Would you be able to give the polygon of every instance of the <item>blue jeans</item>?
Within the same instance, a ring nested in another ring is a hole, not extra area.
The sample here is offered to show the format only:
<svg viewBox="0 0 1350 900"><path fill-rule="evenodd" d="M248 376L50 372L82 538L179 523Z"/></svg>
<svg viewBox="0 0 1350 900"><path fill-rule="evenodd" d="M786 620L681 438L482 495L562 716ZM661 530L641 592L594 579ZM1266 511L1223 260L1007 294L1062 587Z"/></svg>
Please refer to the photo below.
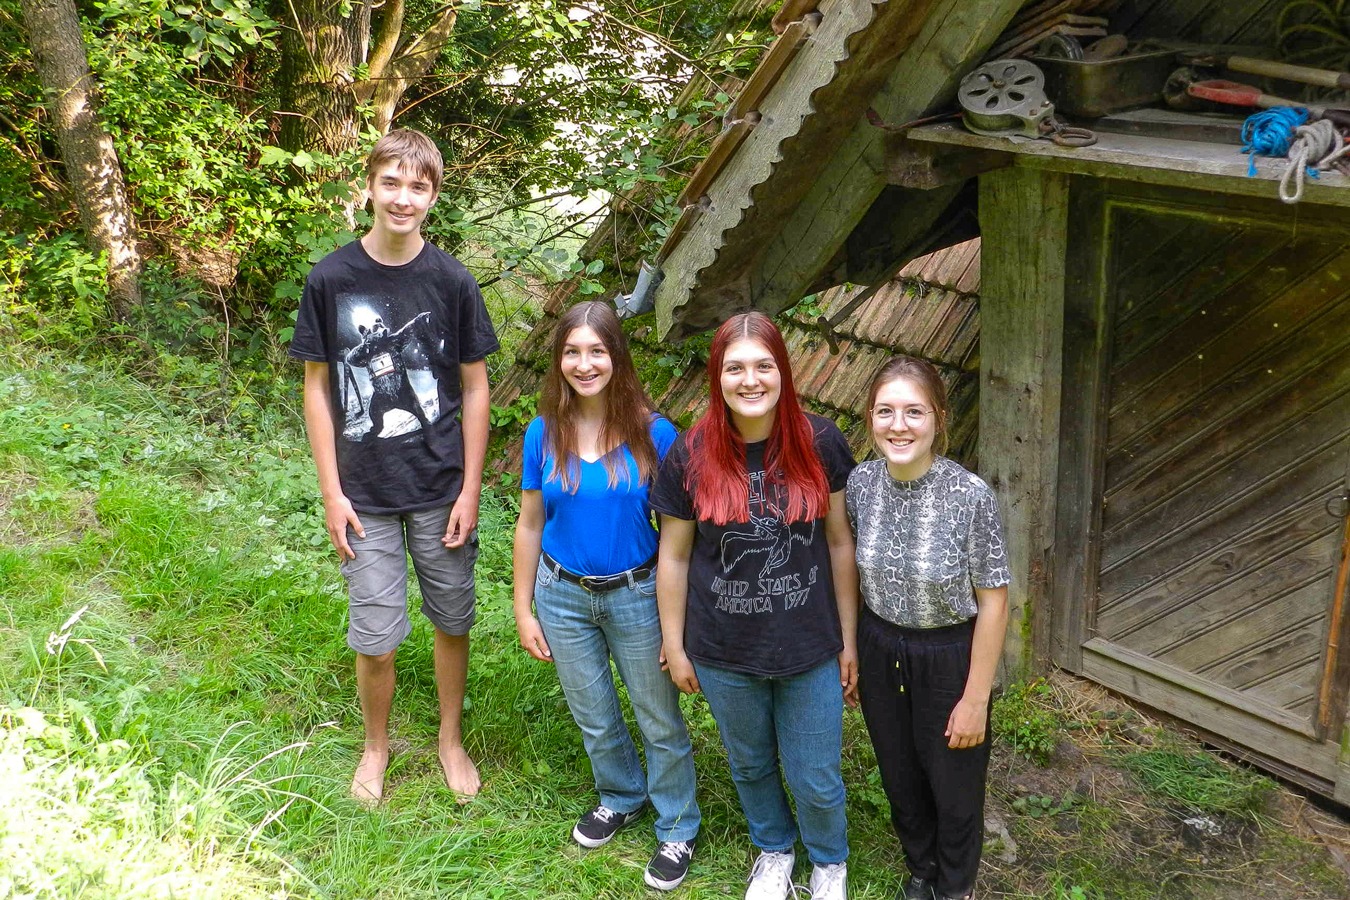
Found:
<svg viewBox="0 0 1350 900"><path fill-rule="evenodd" d="M837 660L832 659L804 673L783 677L754 676L695 662L696 675L714 717L728 755L732 776L747 820L752 843L761 850L777 852L791 850L799 833L813 865L839 864L848 858L844 785L841 773L842 718L843 701ZM784 775L796 803L797 817L795 824L783 785Z"/></svg>
<svg viewBox="0 0 1350 900"><path fill-rule="evenodd" d="M689 734L680 708L678 691L660 665L661 631L655 596L655 576L598 594L561 579L541 559L534 594L536 613L550 648L569 708L581 732L602 804L620 813L635 811L649 799L656 812L655 832L659 841L688 841L699 832L701 814L695 798L695 772ZM623 717L609 661L611 656L626 687L644 745L649 776L645 776L632 738Z"/></svg>

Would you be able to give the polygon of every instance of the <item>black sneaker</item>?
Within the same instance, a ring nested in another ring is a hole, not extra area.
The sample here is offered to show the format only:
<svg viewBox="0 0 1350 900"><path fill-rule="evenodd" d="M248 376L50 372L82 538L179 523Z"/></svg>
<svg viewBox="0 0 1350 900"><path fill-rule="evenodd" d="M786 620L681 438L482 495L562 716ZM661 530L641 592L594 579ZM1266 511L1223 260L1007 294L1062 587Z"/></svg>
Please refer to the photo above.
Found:
<svg viewBox="0 0 1350 900"><path fill-rule="evenodd" d="M684 880L691 862L695 841L661 842L656 852L648 863L644 875L644 881L648 886L665 891L674 890Z"/></svg>
<svg viewBox="0 0 1350 900"><path fill-rule="evenodd" d="M936 896L935 883L929 880L911 876L905 884L900 893L896 896L895 900L935 900Z"/></svg>
<svg viewBox="0 0 1350 900"><path fill-rule="evenodd" d="M634 821L642 815L645 807L626 813L619 813L603 805L598 805L579 819L572 832L573 839L583 847L594 848L601 846L610 841L618 830Z"/></svg>

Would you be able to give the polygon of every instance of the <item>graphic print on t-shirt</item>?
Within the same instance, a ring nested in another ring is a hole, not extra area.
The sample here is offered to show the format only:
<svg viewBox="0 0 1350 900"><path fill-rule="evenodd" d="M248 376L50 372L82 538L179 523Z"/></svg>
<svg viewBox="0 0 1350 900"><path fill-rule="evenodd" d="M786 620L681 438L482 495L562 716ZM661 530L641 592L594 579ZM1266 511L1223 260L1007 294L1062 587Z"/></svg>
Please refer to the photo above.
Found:
<svg viewBox="0 0 1350 900"><path fill-rule="evenodd" d="M750 521L743 525L730 525L723 533L720 544L723 577L714 578L713 588L717 596L716 605L721 611L748 614L773 612L775 608L790 609L805 602L811 585L817 580L817 568L813 566L804 578L801 572L790 571L788 565L794 545L810 548L815 534L815 522L790 525L784 521L779 505L766 496L763 471L750 474L749 497ZM753 557L756 564L762 560L754 582L730 577L746 557Z"/></svg>
<svg viewBox="0 0 1350 900"><path fill-rule="evenodd" d="M390 438L415 432L438 420L440 413L439 388L430 368L431 353L443 351L444 339L438 341L431 327L431 313L409 308L395 298L341 293L337 299L339 353L343 359L340 395L345 411L344 438L359 442L371 438Z"/></svg>

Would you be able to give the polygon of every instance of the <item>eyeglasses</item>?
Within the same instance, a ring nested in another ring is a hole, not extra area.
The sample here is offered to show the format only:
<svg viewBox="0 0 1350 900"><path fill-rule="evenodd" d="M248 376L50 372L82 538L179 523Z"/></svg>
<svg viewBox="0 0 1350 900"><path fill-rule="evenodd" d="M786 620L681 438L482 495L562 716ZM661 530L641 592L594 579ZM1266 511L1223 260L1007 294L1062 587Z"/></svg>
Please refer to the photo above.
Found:
<svg viewBox="0 0 1350 900"><path fill-rule="evenodd" d="M916 427L923 424L927 416L932 415L934 411L914 406L898 410L889 406L877 406L872 409L872 416L875 423L882 425L888 425L894 421L898 413L906 425Z"/></svg>

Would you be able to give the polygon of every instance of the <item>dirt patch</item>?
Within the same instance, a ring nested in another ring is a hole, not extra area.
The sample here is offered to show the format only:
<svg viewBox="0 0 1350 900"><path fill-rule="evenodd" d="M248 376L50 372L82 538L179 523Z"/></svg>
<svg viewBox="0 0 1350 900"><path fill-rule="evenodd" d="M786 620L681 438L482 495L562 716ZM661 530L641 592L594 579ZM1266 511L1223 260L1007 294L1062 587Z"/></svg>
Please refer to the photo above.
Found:
<svg viewBox="0 0 1350 900"><path fill-rule="evenodd" d="M79 541L86 532L101 529L95 509L96 494L92 491L44 491L40 479L19 469L8 472L0 481L0 545L12 547Z"/></svg>
<svg viewBox="0 0 1350 900"><path fill-rule="evenodd" d="M1047 683L1050 689L1037 700L1063 717L1064 727L1044 766L1012 753L1007 741L996 743L991 764L986 822L986 860L982 875L984 896L1084 900L1290 898L1350 898L1350 824L1252 769L1207 750L1198 741L1170 729L1092 683L1057 672ZM1216 794L1213 805L1185 803L1140 775L1139 755L1202 763L1233 788ZM1240 797L1248 806L1231 802Z"/></svg>

